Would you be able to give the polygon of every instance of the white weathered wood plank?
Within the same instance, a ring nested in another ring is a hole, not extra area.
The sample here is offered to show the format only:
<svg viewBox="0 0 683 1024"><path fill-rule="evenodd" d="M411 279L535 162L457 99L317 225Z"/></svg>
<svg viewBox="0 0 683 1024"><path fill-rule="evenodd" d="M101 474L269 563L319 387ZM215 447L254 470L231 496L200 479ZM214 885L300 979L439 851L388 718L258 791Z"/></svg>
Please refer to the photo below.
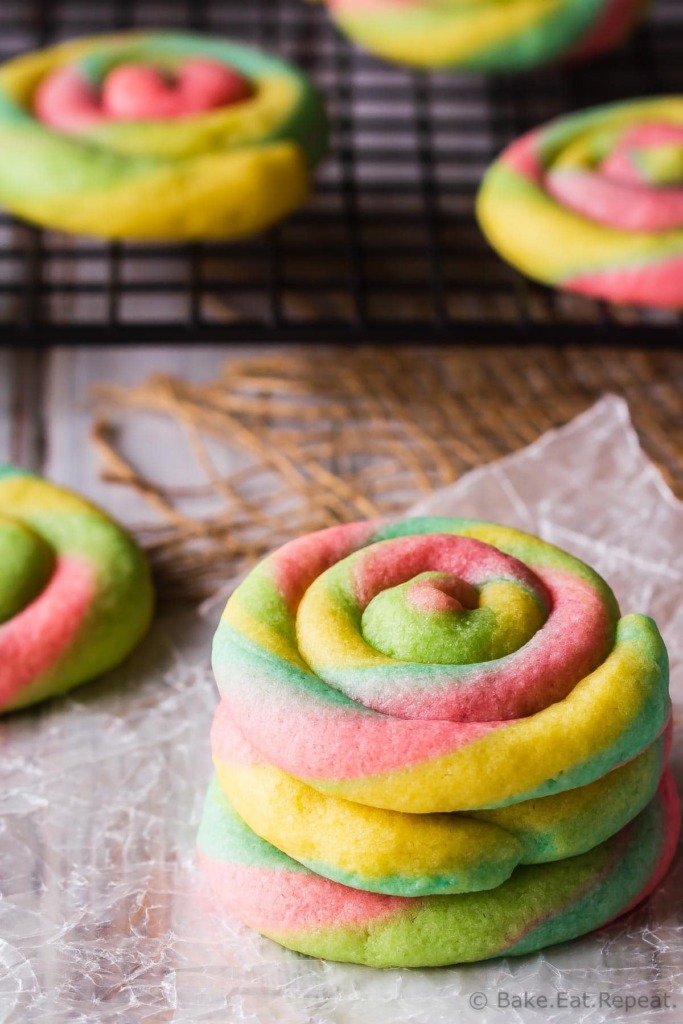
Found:
<svg viewBox="0 0 683 1024"><path fill-rule="evenodd" d="M13 420L13 415L11 395L12 389L12 356L10 352L0 351L0 463L10 461L10 454Z"/></svg>
<svg viewBox="0 0 683 1024"><path fill-rule="evenodd" d="M89 438L95 407L91 392L95 383L113 383L130 385L141 382L154 373L170 373L194 380L209 379L215 375L226 358L249 355L257 351L252 345L236 348L187 346L159 347L60 348L52 352L45 387L47 446L46 470L51 479L81 491L104 506L125 523L136 524L154 519L147 503L131 494L129 489L103 482L99 476L99 459ZM118 419L117 442L139 471L154 479L176 484L197 482L203 479L178 430L165 417L131 414Z"/></svg>
<svg viewBox="0 0 683 1024"><path fill-rule="evenodd" d="M38 471L42 468L44 449L44 428L42 390L44 355L30 350L0 351L0 461L8 461Z"/></svg>

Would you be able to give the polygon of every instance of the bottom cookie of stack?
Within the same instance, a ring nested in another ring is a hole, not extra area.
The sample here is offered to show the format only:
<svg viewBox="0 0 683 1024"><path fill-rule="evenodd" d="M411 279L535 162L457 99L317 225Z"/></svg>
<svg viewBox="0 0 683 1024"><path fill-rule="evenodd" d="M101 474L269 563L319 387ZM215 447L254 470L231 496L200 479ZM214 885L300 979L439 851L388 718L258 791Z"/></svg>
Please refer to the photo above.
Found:
<svg viewBox="0 0 683 1024"><path fill-rule="evenodd" d="M379 967L427 967L475 961L503 955L520 955L588 933L631 909L656 887L668 869L675 851L680 825L680 805L672 777L667 770L652 801L621 831L586 853L555 862L520 866L505 883L485 891L417 897L390 896L352 888L317 875L257 836L237 815L215 779L208 793L198 838L199 854L212 889L225 908L250 927L287 947L312 956Z"/></svg>

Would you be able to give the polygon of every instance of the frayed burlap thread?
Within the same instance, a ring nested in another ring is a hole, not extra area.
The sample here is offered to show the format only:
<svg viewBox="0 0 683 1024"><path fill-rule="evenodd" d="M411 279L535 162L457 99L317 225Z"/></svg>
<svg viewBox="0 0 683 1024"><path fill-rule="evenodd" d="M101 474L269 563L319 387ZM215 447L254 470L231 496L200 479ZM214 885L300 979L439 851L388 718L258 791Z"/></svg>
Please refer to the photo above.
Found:
<svg viewBox="0 0 683 1024"><path fill-rule="evenodd" d="M626 395L646 448L678 491L683 483L683 407L679 354L537 348L511 349L334 348L328 347L227 359L217 378L200 384L160 373L132 388L102 384L95 389L100 412L92 430L105 478L138 492L155 512L155 522L138 529L166 596L197 598L209 595L250 568L256 559L293 536L326 526L361 518L400 513L420 496L454 481L465 471L528 444L549 428L567 421L607 390ZM188 448L204 479L193 487L178 479L171 488L142 475L116 443L116 419L143 413L165 416L182 427Z"/></svg>

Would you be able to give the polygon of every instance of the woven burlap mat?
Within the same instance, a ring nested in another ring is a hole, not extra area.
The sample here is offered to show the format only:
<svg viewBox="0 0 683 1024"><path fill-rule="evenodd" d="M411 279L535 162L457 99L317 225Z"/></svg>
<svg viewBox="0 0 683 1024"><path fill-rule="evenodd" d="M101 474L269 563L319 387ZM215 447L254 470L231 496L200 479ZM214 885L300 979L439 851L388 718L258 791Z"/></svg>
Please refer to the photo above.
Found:
<svg viewBox="0 0 683 1024"><path fill-rule="evenodd" d="M159 374L133 388L105 385L97 387L98 414L93 431L105 478L138 491L156 512L155 523L138 531L167 595L204 597L250 566L265 552L293 536L331 524L400 511L421 496L460 477L466 471L526 445L548 429L568 421L607 391L625 396L643 444L676 493L683 495L683 356L676 352L533 347L516 349L476 348L329 348L229 359L216 379L199 384ZM181 479L171 487L145 477L117 445L113 422L144 412L170 417L182 426L204 482L190 487ZM190 508L199 498L207 511L200 514ZM231 468L220 470L222 448Z"/></svg>

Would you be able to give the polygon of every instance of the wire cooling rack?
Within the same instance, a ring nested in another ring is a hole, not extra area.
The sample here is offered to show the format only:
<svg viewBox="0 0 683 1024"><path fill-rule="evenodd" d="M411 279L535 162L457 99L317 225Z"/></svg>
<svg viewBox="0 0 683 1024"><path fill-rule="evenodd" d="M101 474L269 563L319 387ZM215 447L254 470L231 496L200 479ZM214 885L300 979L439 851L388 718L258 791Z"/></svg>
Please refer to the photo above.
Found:
<svg viewBox="0 0 683 1024"><path fill-rule="evenodd" d="M476 189L487 164L508 141L531 126L577 107L633 96L683 91L683 0L660 0L643 30L617 54L581 66L512 78L418 74L381 63L349 46L330 25L321 6L298 0L27 0L2 0L0 7L0 59L73 35L142 26L178 27L219 33L272 48L309 71L327 98L334 127L332 153L318 174L316 192L306 208L263 236L242 243L171 246L98 243L34 229L7 216L0 217L0 341L11 344L183 341L259 342L298 341L525 343L544 341L673 346L683 342L683 323L674 313L628 311L533 285L501 262L484 241L472 216Z"/></svg>

